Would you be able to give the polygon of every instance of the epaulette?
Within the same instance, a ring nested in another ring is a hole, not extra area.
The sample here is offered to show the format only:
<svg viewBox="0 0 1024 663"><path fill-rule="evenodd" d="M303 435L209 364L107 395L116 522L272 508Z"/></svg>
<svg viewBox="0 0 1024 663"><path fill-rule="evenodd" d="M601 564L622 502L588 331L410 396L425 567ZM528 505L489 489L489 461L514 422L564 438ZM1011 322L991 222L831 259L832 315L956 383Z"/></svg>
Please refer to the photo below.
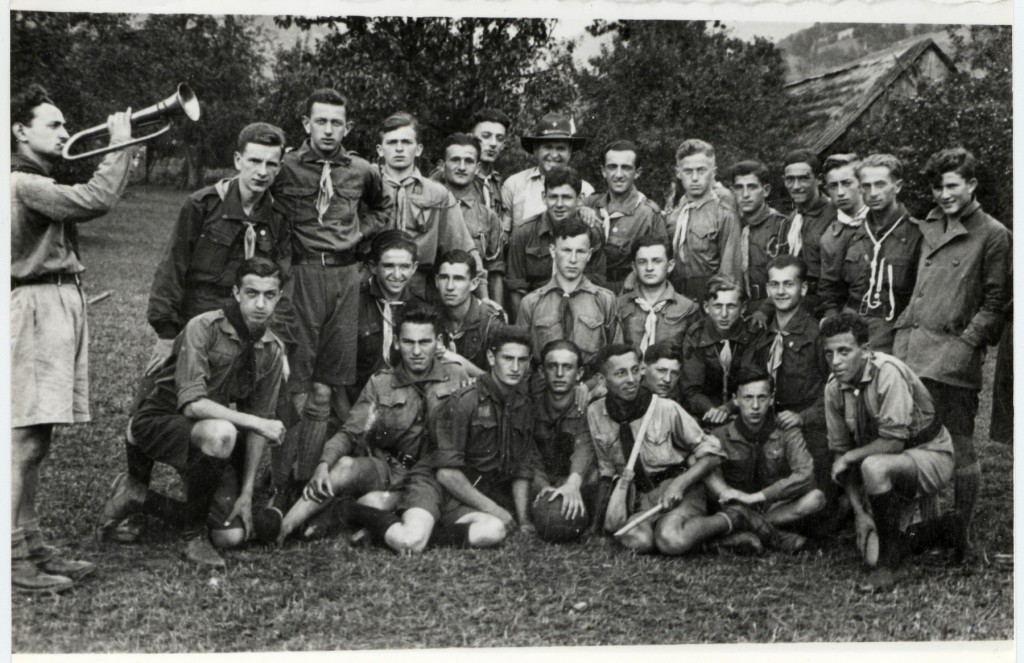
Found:
<svg viewBox="0 0 1024 663"><path fill-rule="evenodd" d="M217 185L210 185L194 191L189 197L191 201L200 202L209 197L214 197L220 200L224 198L218 190Z"/></svg>
<svg viewBox="0 0 1024 663"><path fill-rule="evenodd" d="M656 214L661 214L662 211L659 205L650 198L644 197L640 202L640 204L645 206L652 210Z"/></svg>

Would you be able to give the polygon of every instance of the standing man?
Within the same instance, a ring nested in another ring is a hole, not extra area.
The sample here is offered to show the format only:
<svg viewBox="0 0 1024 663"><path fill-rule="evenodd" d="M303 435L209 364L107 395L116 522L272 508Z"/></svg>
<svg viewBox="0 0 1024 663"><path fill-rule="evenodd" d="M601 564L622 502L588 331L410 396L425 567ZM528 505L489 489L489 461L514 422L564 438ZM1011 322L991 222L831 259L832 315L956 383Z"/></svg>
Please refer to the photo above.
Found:
<svg viewBox="0 0 1024 663"><path fill-rule="evenodd" d="M653 344L664 341L677 346L682 334L689 325L702 315L700 307L686 296L676 292L667 277L674 267L671 248L666 240L649 235L634 242L631 253L632 268L636 275L638 284L635 290L621 294L616 300L617 327L622 341L637 348L642 355Z"/></svg>
<svg viewBox="0 0 1024 663"><path fill-rule="evenodd" d="M33 85L11 96L11 131L15 149L11 156L11 376L12 380L11 441L11 586L20 592L57 592L72 588L73 580L86 576L96 568L92 563L61 559L55 549L45 544L36 508L41 466L50 451L54 425L90 422L88 398L88 335L85 298L80 275L85 269L79 258L76 223L88 221L109 212L127 186L133 150L119 150L105 155L89 183L71 186L57 184L50 174L69 138L63 115L41 86ZM112 146L131 140L130 110L108 116L107 128Z"/></svg>
<svg viewBox="0 0 1024 663"><path fill-rule="evenodd" d="M783 177L784 185L795 207L790 217L786 233L786 251L792 255L803 257L807 265L808 289L806 304L811 312L818 308L818 283L825 265L822 261L820 245L823 235L837 217L836 210L829 198L821 193L818 180L821 170L820 160L811 150L799 149L786 154L783 164Z"/></svg>
<svg viewBox="0 0 1024 663"><path fill-rule="evenodd" d="M393 343L401 359L395 368L386 367L375 373L353 406L350 418L324 446L323 454L303 494L284 518L278 539L283 540L314 515L326 507L332 499L338 500L333 512L344 522L367 527L374 536L397 551L421 552L426 546L433 529L436 509L436 488L423 489L422 482L433 483L433 472L424 476L418 464L425 460L429 450L427 427L435 412L468 379L460 365L435 358L441 328L436 312L417 305L404 313ZM391 513L397 509L402 512L401 518Z"/></svg>
<svg viewBox="0 0 1024 663"><path fill-rule="evenodd" d="M896 356L904 360L928 388L939 418L952 435L956 464L955 477L956 510L970 529L981 480L981 470L973 438L986 347L999 342L1005 314L1010 306L1011 234L1003 225L983 211L974 196L977 186L975 157L961 147L939 151L931 156L925 169L937 205L919 226L923 239L913 297L896 324Z"/></svg>
<svg viewBox="0 0 1024 663"><path fill-rule="evenodd" d="M856 171L858 158L856 154L836 154L826 158L823 168L826 191L836 211L837 218L830 225L821 239L821 265L828 265L836 256L855 229L861 227L868 212L868 208L864 203Z"/></svg>
<svg viewBox="0 0 1024 663"><path fill-rule="evenodd" d="M895 332L894 323L909 302L914 289L921 246L921 232L918 223L897 198L902 186L902 163L894 156L886 154L871 154L858 164L856 172L869 211L863 224L852 231L834 259L823 266L820 288L821 303L828 317L842 310L857 312L867 319L871 332L871 348L891 354Z"/></svg>
<svg viewBox="0 0 1024 663"><path fill-rule="evenodd" d="M345 387L356 383L356 363L359 281L360 270L355 249L363 235L387 226L389 205L378 170L362 158L347 152L341 142L351 127L345 97L334 89L317 89L307 100L302 124L309 138L297 149L285 155L282 168L271 189L276 204L289 223L292 235L292 259L290 335L295 344L289 351L289 389L294 407L301 417L296 436L291 436L275 457L274 487L284 499L298 444L311 447L308 457L319 457L333 400L336 413L343 420L347 415L349 402ZM303 483L309 479L306 468L292 478Z"/></svg>
<svg viewBox="0 0 1024 663"><path fill-rule="evenodd" d="M264 123L252 123L243 128L239 135L234 160L237 176L201 189L190 196L181 210L151 287L147 317L158 337L146 373L154 374L170 354L174 340L190 319L196 315L220 308L231 294L238 264L256 255L276 261L287 278L292 256L290 229L282 213L275 208L269 189L281 167L286 137L278 127Z"/></svg>
<svg viewBox="0 0 1024 663"><path fill-rule="evenodd" d="M403 112L394 114L384 120L379 129L380 141L377 150L384 164L381 170L385 189L392 203L389 227L408 233L416 243L419 266L413 281L423 284L424 291L433 299L436 293L434 282L436 260L444 250L459 248L475 256L480 271L484 271L481 255L467 227L458 201L444 186L423 176L416 165L416 159L422 154L423 146L420 141L420 125L412 115ZM486 297L486 281L481 286L481 296Z"/></svg>
<svg viewBox="0 0 1024 663"><path fill-rule="evenodd" d="M448 403L437 412L431 432L437 447L431 461L437 469L437 481L444 490L439 513L437 538L446 542L481 547L498 546L519 527L532 528L528 515L530 485L541 463L534 440L531 405L521 384L528 373L531 351L531 341L525 330L506 326L496 332L488 349L490 372L448 399Z"/></svg>
<svg viewBox="0 0 1024 663"><path fill-rule="evenodd" d="M225 561L212 545L222 548L234 547L255 536L265 539L267 519L280 521L280 513L270 507L253 516L252 501L256 475L265 446L280 444L286 429L274 415L283 378L285 345L267 327L281 293L281 270L274 262L258 257L243 261L237 269L233 300L222 309L203 313L189 321L160 370L157 380L129 421L129 434L140 455L152 462L140 465L130 454L127 472L120 474L103 509L96 536L101 540L130 515L144 511L183 526L183 558L203 567L225 567ZM186 497L184 505L148 488L153 461L165 463L181 473Z"/></svg>
<svg viewBox="0 0 1024 663"><path fill-rule="evenodd" d="M585 144L586 139L575 135L575 129L571 120L562 114L549 113L540 120L533 130L533 135L523 136L521 140L523 149L535 157L537 165L508 177L502 186L503 225L505 233L510 234L527 220L544 213L545 179L553 169L567 167L572 157L573 150ZM578 192L578 199L583 199L594 193L593 187L587 182L582 180Z"/></svg>
<svg viewBox="0 0 1024 663"><path fill-rule="evenodd" d="M497 302L503 301L505 264L504 255L505 244L499 215L488 206L481 192L488 190L477 176L480 165L481 148L479 139L470 135L457 133L448 137L444 145L444 162L441 170L442 181L458 202L467 228L483 261L483 265L487 272L487 293L491 294Z"/></svg>
<svg viewBox="0 0 1024 663"><path fill-rule="evenodd" d="M546 285L529 293L522 299L517 320L529 335L536 350L534 360L538 366L542 361L540 351L548 342L559 339L572 340L581 351L583 364L587 364L603 347L613 341L616 327L615 298L611 292L592 283L584 273L592 256L591 229L578 219L567 219L555 223L551 233L552 242L548 251L555 268Z"/></svg>
<svg viewBox="0 0 1024 663"><path fill-rule="evenodd" d="M716 170L715 152L713 146L703 140L691 139L682 142L676 152L677 174L684 186L685 194L667 220L667 233L672 239L675 267L670 276L673 288L695 301L704 297L708 280L715 275L727 275L737 278L741 276L740 228L734 205L718 196L713 189Z"/></svg>
<svg viewBox="0 0 1024 663"><path fill-rule="evenodd" d="M441 323L442 339L448 350L457 354L471 363L476 370L468 371L473 378L490 370L486 355L490 335L500 327L504 320L499 312L483 304L473 293L481 277L476 268L475 260L466 252L456 249L447 252L440 258L436 282L443 309Z"/></svg>
<svg viewBox="0 0 1024 663"><path fill-rule="evenodd" d="M637 240L648 237L667 239L664 221L659 207L636 188L636 181L641 175L637 146L630 141L618 140L610 143L604 148L602 170L607 186L606 193L590 195L583 204L596 211L599 217L605 242L606 260L606 287L617 294L622 291L623 283L632 270L632 259L631 248Z"/></svg>
<svg viewBox="0 0 1024 663"><path fill-rule="evenodd" d="M478 167L475 177L485 207L498 215L499 219L503 218L504 210L501 192L503 184L500 175L496 168L496 163L503 153L506 146L506 138L512 126L511 120L507 114L497 109L481 109L472 116L470 123L470 134L479 140L481 148Z"/></svg>
<svg viewBox="0 0 1024 663"><path fill-rule="evenodd" d="M890 590L899 580L900 568L907 551L922 551L938 543L954 548L961 562L968 544L963 522L955 512L921 524L905 533L899 528L905 512L919 496L935 495L949 484L954 468L954 450L950 434L941 423L928 390L910 368L894 357L870 349L868 321L856 314L844 312L822 321L821 334L832 374L825 388L825 404L829 443L835 457L831 478L842 485L854 511L858 549L867 550L866 542L870 533L877 533L878 549L877 565L858 588L864 591Z"/></svg>
<svg viewBox="0 0 1024 663"><path fill-rule="evenodd" d="M551 279L552 273L551 251L555 242L554 229L556 225L571 220L581 220L578 211L582 181L577 171L571 167L554 169L547 174L543 184L545 212L526 221L513 231L507 258L507 276L506 285L509 291L512 311L518 311L520 303L525 295L541 287ZM606 264L603 234L596 226L589 226L587 231L592 251L586 265L587 276L599 285L604 284Z"/></svg>
<svg viewBox="0 0 1024 663"><path fill-rule="evenodd" d="M734 164L730 174L730 183L740 210L742 226L740 246L743 283L748 295L748 310L756 311L768 296L767 285L767 264L785 247L786 237L787 217L770 206L766 200L771 191L768 168L760 161L748 160Z"/></svg>
<svg viewBox="0 0 1024 663"><path fill-rule="evenodd" d="M758 347L761 342L762 332L742 318L745 292L737 280L730 276L716 275L708 281L703 306L706 317L688 327L682 338L680 354L682 359L683 373L680 383L683 405L689 413L707 424L722 425L736 410L731 398L736 374L748 349Z"/></svg>

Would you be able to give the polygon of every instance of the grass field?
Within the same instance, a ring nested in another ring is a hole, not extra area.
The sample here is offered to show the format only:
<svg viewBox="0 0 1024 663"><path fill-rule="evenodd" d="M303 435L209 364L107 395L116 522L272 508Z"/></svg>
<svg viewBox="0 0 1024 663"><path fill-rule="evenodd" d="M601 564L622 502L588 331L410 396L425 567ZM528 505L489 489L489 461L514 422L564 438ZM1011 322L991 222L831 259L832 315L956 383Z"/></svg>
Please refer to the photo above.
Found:
<svg viewBox="0 0 1024 663"><path fill-rule="evenodd" d="M600 540L560 547L521 537L494 551L431 550L418 557L399 557L378 548L351 548L342 540L294 544L278 549L253 548L229 554L226 573L200 572L178 560L177 537L153 522L143 544L95 549L89 535L113 478L124 467L122 436L134 385L154 337L145 322L146 299L156 260L185 194L167 190L134 188L113 214L82 229L82 245L89 293L113 290L114 296L90 310L93 424L61 429L41 483L43 526L72 552L99 565L96 576L60 597L12 597L12 644L14 652L161 652L769 642L1011 639L1013 635L1013 568L997 562L995 555L1012 553L1012 448L983 441L979 447L985 475L977 527L977 556L965 567L948 567L938 555L912 560L906 580L891 594L866 598L853 589L861 570L850 539L826 541L797 558L774 554L755 559L709 553L679 559L631 555ZM983 393L978 440L987 439L990 392ZM176 475L162 467L156 475L157 486L177 486Z"/></svg>

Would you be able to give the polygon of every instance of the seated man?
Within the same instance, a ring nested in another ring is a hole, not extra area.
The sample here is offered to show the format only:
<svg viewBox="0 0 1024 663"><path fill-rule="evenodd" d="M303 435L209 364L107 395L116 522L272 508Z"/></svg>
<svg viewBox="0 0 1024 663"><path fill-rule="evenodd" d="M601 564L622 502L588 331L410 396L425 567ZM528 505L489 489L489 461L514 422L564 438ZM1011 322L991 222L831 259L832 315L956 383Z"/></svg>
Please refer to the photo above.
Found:
<svg viewBox="0 0 1024 663"><path fill-rule="evenodd" d="M739 416L730 423L712 430L712 434L721 441L727 457L719 469L708 478L706 484L712 496L724 505L739 503L759 512L772 526L785 527L821 511L825 504L824 494L815 487L813 460L805 445L799 427L782 428L776 420L773 411L774 384L764 369L741 372L737 379L735 401L739 409ZM781 532L775 540L787 552L797 552L805 543L803 536ZM762 541L753 538L755 551L760 552Z"/></svg>
<svg viewBox="0 0 1024 663"><path fill-rule="evenodd" d="M532 492L536 495L535 500L554 500L561 496L563 500L563 515L570 518L579 515L587 516L595 512L597 478L593 461L594 453L584 411L575 400L575 388L582 374L581 352L575 344L567 340L554 340L546 344L542 350L542 369L545 375L545 390L532 398L535 421L533 433L542 463L534 477Z"/></svg>
<svg viewBox="0 0 1024 663"><path fill-rule="evenodd" d="M679 402L678 384L681 373L681 363L676 345L668 339L649 346L643 356L644 367L643 386L661 398L667 398Z"/></svg>
<svg viewBox="0 0 1024 663"><path fill-rule="evenodd" d="M432 472L417 472L414 468L426 457L428 449L427 423L436 411L468 378L459 365L434 358L441 335L437 312L417 305L402 313L394 343L400 357L397 367L384 367L373 375L353 407L349 418L338 432L325 443L322 456L301 498L284 517L278 539L282 541L328 504L331 498L338 498L333 513L345 524L366 526L376 538L398 551L421 552L426 546L433 528L435 507L423 504L438 492L421 484L433 482ZM396 508L402 512L401 519L392 513Z"/></svg>
<svg viewBox="0 0 1024 663"><path fill-rule="evenodd" d="M735 412L731 397L730 381L743 363L743 358L748 349L760 345L762 333L742 317L745 294L738 281L730 276L719 275L709 278L703 305L707 317L689 327L683 335L680 354L684 371L680 383L683 405L689 413L712 425L723 424Z"/></svg>
<svg viewBox="0 0 1024 663"><path fill-rule="evenodd" d="M708 516L703 480L721 463L724 453L718 440L702 431L696 421L675 402L654 396L640 384L640 362L635 348L622 344L611 344L595 360L607 385L608 395L590 404L587 413L588 425L593 441L604 490L618 476L604 519L605 531L615 532L636 516L656 506L662 507L660 515L636 526L619 538L621 544L634 551L681 555L708 539L733 532L750 529L756 515L737 505L731 505L715 516ZM646 428L634 469L627 469L626 464L641 428Z"/></svg>
<svg viewBox="0 0 1024 663"><path fill-rule="evenodd" d="M616 318L622 341L636 347L643 353L654 343L666 340L677 344L684 330L703 314L700 307L688 297L677 292L667 278L674 266L670 245L667 241L656 237L643 237L632 245L632 262L637 281L636 289L618 296L616 300Z"/></svg>
<svg viewBox="0 0 1024 663"><path fill-rule="evenodd" d="M877 536L877 565L858 588L864 591L886 591L898 582L903 559L908 551L919 552L939 543L954 549L960 562L967 550L967 532L959 515L952 513L921 523L904 533L900 528L904 513L917 497L936 494L951 482L954 465L952 438L935 413L932 397L919 378L902 362L889 355L869 349L869 323L857 314L844 312L823 321L821 331L826 357L833 370L825 389L825 408L829 445L835 456L831 478L843 486L854 510L858 548L869 553L868 537ZM873 561L867 553L864 560L870 565Z"/></svg>
<svg viewBox="0 0 1024 663"><path fill-rule="evenodd" d="M455 353L470 363L466 368L471 377L482 375L489 369L486 356L488 336L504 322L502 313L478 299L473 293L484 276L478 272L474 259L464 251L457 249L446 252L441 258L435 279L443 309L443 315L441 321L442 339L448 350Z"/></svg>
<svg viewBox="0 0 1024 663"><path fill-rule="evenodd" d="M487 355L491 371L451 397L429 424L436 446L431 462L437 469L437 481L444 490L440 503L435 541L481 547L499 546L519 526L532 529L528 514L530 484L540 466L539 455L534 441L531 403L521 385L528 371L531 352L531 341L525 330L504 326L492 336Z"/></svg>
<svg viewBox="0 0 1024 663"><path fill-rule="evenodd" d="M140 511L183 525L184 559L204 566L225 567L224 559L210 544L223 548L237 546L254 535L265 540L263 520L280 518L280 512L264 510L255 524L251 505L256 473L266 443L280 444L285 432L282 422L272 419L282 383L284 345L267 327L281 292L280 267L266 258L258 257L243 261L237 271L233 302L221 310L206 312L189 321L160 370L156 381L129 422L128 471L119 475L103 511L96 535L101 541L127 517ZM180 472L184 480L186 500L184 505L147 488L153 461L166 463ZM236 443L244 431L244 442Z"/></svg>

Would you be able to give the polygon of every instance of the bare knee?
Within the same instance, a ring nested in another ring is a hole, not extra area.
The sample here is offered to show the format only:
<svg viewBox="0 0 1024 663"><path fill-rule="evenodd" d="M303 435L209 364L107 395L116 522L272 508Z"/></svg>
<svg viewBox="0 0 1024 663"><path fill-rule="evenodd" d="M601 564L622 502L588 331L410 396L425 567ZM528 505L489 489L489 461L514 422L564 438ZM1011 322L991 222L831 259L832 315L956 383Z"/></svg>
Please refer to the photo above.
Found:
<svg viewBox="0 0 1024 663"><path fill-rule="evenodd" d="M690 538L685 536L682 526L675 527L660 527L655 530L654 535L654 543L658 551L662 554L676 556L684 554L690 551L694 546L694 542Z"/></svg>
<svg viewBox="0 0 1024 663"><path fill-rule="evenodd" d="M826 504L826 498L823 492L819 489L813 489L800 500L800 515L803 516L815 514L823 510Z"/></svg>
<svg viewBox="0 0 1024 663"><path fill-rule="evenodd" d="M505 540L507 533L503 522L499 519L493 516L483 514L483 516L473 521L470 526L468 532L468 544L474 547L494 547L500 545Z"/></svg>
<svg viewBox="0 0 1024 663"><path fill-rule="evenodd" d="M355 459L349 456L342 456L330 470L330 478L334 488L337 489L344 487L353 481L356 475L356 463Z"/></svg>
<svg viewBox="0 0 1024 663"><path fill-rule="evenodd" d="M885 490L889 484L889 464L883 455L873 455L863 459L860 466L860 471L865 487L869 494L876 494Z"/></svg>
<svg viewBox="0 0 1024 663"><path fill-rule="evenodd" d="M385 536L385 541L388 546L397 552L415 554L421 553L426 547L429 541L430 535L429 531L425 533L413 530L403 524L399 524L388 529Z"/></svg>
<svg viewBox="0 0 1024 663"><path fill-rule="evenodd" d="M619 538L619 543L628 549L638 553L647 553L655 550L655 543L653 531L650 527L642 525L632 530Z"/></svg>
<svg viewBox="0 0 1024 663"><path fill-rule="evenodd" d="M211 542L216 548L223 549L237 548L243 544L246 540L244 528L238 527L225 529L211 529L209 533Z"/></svg>
<svg viewBox="0 0 1024 663"><path fill-rule="evenodd" d="M48 452L52 437L52 426L29 426L12 429L12 460L15 465L33 466L37 465L44 459Z"/></svg>
<svg viewBox="0 0 1024 663"><path fill-rule="evenodd" d="M230 457L233 451L237 437L237 430L232 423L222 420L206 420L197 424L193 430L193 438L201 452L206 455L217 458L226 459Z"/></svg>

